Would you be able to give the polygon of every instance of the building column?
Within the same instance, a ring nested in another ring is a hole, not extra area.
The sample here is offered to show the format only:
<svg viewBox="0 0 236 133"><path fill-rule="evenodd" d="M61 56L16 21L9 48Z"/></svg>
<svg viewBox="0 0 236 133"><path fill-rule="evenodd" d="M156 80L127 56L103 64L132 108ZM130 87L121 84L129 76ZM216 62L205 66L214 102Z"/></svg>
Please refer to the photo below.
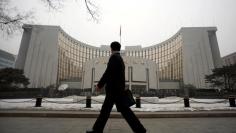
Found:
<svg viewBox="0 0 236 133"><path fill-rule="evenodd" d="M149 70L150 69L146 68L146 90L148 93L149 85Z"/></svg>
<svg viewBox="0 0 236 133"><path fill-rule="evenodd" d="M95 90L94 85L95 69L94 66L92 69L91 83L92 94Z"/></svg>
<svg viewBox="0 0 236 133"><path fill-rule="evenodd" d="M132 67L129 66L128 69L128 76L129 86L129 90L133 89L131 88L132 86L132 77L131 79L132 75Z"/></svg>

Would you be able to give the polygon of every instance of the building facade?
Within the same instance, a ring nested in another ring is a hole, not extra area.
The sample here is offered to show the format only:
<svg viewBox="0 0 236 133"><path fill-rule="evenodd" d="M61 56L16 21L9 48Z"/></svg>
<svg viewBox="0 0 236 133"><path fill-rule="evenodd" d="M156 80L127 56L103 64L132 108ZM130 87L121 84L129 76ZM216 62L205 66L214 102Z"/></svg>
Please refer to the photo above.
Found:
<svg viewBox="0 0 236 133"><path fill-rule="evenodd" d="M223 62L224 67L225 66L229 66L235 64L236 64L236 52L230 54L226 56L225 56L222 58Z"/></svg>
<svg viewBox="0 0 236 133"><path fill-rule="evenodd" d="M0 69L6 68L9 67L14 68L14 67L16 56L12 54L7 52L0 49Z"/></svg>
<svg viewBox="0 0 236 133"><path fill-rule="evenodd" d="M145 91L149 91L151 89L157 89L159 85L158 65L154 62L150 60L134 57L130 57L124 56L123 58L125 65L125 80L126 88L131 90L132 89L141 89ZM97 84L102 76L104 71L105 71L109 58L110 57L102 57L98 58L95 58L90 60L85 63L83 71L82 85L82 89L88 89L92 88L92 93L93 91L94 93L96 84Z"/></svg>
<svg viewBox="0 0 236 133"><path fill-rule="evenodd" d="M75 39L62 30L59 26L26 25L23 26L24 31L18 56L16 62L16 67L24 70L25 74L30 80L30 87L46 87L50 85L59 85L61 82L70 81L82 82L85 72L85 63L93 59L107 57L111 54L109 46L96 47L86 44ZM218 46L216 34L217 29L214 27L182 27L175 35L163 42L149 47L133 46L128 46L123 50L121 51L123 58L139 58L145 60L150 60L156 64L158 69L157 72L159 85L154 89L177 89L186 84L190 84L198 88L208 88L208 84L205 83L205 75L210 74L212 69L218 67L222 67L222 62ZM77 88L83 88L83 83Z"/></svg>

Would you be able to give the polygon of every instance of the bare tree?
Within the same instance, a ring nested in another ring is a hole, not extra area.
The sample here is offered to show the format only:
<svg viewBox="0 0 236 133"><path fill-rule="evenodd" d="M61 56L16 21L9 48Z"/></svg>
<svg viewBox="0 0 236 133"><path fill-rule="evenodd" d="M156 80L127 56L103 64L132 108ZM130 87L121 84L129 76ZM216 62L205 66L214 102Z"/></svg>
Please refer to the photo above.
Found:
<svg viewBox="0 0 236 133"><path fill-rule="evenodd" d="M20 31L21 29L22 24L27 22L32 21L33 17L33 12L31 11L25 12L27 13L22 13L17 10L17 8L9 8L9 1L11 0L0 0L0 29L3 33L7 33L7 35L10 35L17 31ZM99 17L98 12L98 8L94 3L94 1L90 0L85 0L85 6L88 12L88 13L95 22L98 22L99 19L97 18ZM51 9L57 11L63 7L64 5L64 1L66 0L40 0L42 1Z"/></svg>
<svg viewBox="0 0 236 133"><path fill-rule="evenodd" d="M85 0L86 7L88 12L91 16L94 21L98 22L99 18L98 20L99 16L98 7L92 2L90 1L92 0Z"/></svg>
<svg viewBox="0 0 236 133"><path fill-rule="evenodd" d="M3 33L7 33L8 36L16 31L20 30L22 25L25 21L26 20L31 20L29 19L33 17L32 16L33 12L30 11L26 13L22 13L18 12L16 8L9 8L9 0L0 0L0 29Z"/></svg>
<svg viewBox="0 0 236 133"><path fill-rule="evenodd" d="M40 0L42 1L50 8L48 9L56 10L57 10L57 11L63 7L64 3L65 0Z"/></svg>
<svg viewBox="0 0 236 133"><path fill-rule="evenodd" d="M86 8L88 12L88 13L95 22L98 22L99 20L99 13L98 8L93 0L84 0ZM63 2L66 0L43 0L41 1L45 2L50 9L57 10L61 8L62 6L63 8Z"/></svg>

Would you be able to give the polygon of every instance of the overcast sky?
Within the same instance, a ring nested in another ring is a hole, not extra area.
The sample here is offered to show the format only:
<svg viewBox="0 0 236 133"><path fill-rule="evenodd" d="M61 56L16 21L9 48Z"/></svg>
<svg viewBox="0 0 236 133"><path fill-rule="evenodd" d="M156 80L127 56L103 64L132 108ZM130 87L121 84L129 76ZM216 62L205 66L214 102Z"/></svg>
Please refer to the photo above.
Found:
<svg viewBox="0 0 236 133"><path fill-rule="evenodd" d="M35 12L34 16L34 24L53 25L58 25L71 36L78 40L93 46L108 45L115 40L119 41L119 29L122 24L122 42L123 48L126 46L140 45L143 47L154 45L166 40L176 33L181 27L202 27L215 26L218 28L217 35L221 56L227 55L236 51L236 7L235 9L236 0L94 0L99 8L100 20L98 24L90 20L90 16L88 15L85 7L84 0L64 0L64 7L58 12L52 11L40 0L11 0L11 5L12 7L16 6L21 12L32 10ZM12 36L0 35L0 48L14 54L17 54L19 49L22 33L19 33Z"/></svg>

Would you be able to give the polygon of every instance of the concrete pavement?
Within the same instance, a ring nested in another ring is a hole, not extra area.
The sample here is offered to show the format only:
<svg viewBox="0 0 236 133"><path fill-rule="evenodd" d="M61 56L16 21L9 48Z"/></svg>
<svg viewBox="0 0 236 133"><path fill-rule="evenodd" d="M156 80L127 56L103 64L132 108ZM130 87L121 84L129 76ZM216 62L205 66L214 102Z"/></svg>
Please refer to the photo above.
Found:
<svg viewBox="0 0 236 133"><path fill-rule="evenodd" d="M34 117L0 117L0 132L3 133L85 133L86 129L91 128L96 118L56 118ZM140 119L141 121L147 129L149 133L236 133L235 122L236 124L236 117L218 118L219 117L215 118L152 118ZM116 118L109 119L104 131L106 133L132 133L130 128L124 119Z"/></svg>
<svg viewBox="0 0 236 133"><path fill-rule="evenodd" d="M99 112L95 111L97 112L77 111L54 111L44 110L46 111L40 110L0 110L0 117L48 117L67 118L97 118L97 117L99 114ZM236 112L235 110L229 111L220 110L216 111L189 111L169 112L135 112L136 116L140 118L190 118L209 117L236 117ZM122 118L121 114L118 112L112 112L110 116L110 118Z"/></svg>
<svg viewBox="0 0 236 133"><path fill-rule="evenodd" d="M31 110L0 110L0 132L3 133L85 133L86 129L91 128L97 117L100 112L92 112L70 111L65 111ZM147 129L149 133L236 133L235 122L236 124L236 111L229 111L220 110L216 111L196 111L166 112L134 112L136 114ZM104 131L106 133L132 133L132 131L126 122L118 112L112 112Z"/></svg>

